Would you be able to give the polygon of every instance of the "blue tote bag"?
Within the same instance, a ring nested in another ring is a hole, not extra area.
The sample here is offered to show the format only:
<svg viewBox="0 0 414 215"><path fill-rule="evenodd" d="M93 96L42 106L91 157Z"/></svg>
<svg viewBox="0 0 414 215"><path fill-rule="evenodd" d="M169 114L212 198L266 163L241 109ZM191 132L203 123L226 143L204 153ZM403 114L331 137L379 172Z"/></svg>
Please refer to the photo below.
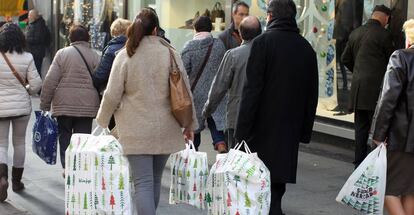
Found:
<svg viewBox="0 0 414 215"><path fill-rule="evenodd" d="M56 164L57 151L58 129L58 124L56 119L52 118L50 112L39 111L35 111L36 120L33 127L33 131L32 148L35 154L36 154L43 160L48 164L52 165Z"/></svg>

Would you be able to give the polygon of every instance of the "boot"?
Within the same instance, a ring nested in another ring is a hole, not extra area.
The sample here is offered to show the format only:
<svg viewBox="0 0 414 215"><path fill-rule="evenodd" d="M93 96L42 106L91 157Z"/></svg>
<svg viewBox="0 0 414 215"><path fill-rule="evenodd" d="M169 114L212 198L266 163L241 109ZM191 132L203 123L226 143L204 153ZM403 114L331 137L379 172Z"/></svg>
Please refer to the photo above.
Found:
<svg viewBox="0 0 414 215"><path fill-rule="evenodd" d="M24 189L24 185L21 181L24 168L19 168L13 167L12 170L12 189L14 192L18 192Z"/></svg>
<svg viewBox="0 0 414 215"><path fill-rule="evenodd" d="M4 202L7 198L8 180L8 166L5 164L0 164L0 202Z"/></svg>

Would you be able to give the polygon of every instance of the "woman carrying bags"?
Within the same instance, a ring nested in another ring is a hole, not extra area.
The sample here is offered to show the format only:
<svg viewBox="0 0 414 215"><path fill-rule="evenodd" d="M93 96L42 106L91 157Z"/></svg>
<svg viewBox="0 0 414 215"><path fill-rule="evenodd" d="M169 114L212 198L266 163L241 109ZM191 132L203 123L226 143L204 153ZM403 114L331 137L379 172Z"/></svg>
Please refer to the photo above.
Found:
<svg viewBox="0 0 414 215"><path fill-rule="evenodd" d="M33 56L25 50L26 43L24 35L18 26L12 23L6 23L0 29L0 50L1 54L0 59L0 202L2 202L7 198L8 180L8 152L10 124L12 128L13 157L12 178L12 190L16 192L20 191L24 189L24 185L21 181L24 168L25 156L25 148L26 130L32 109L30 94L35 94L40 90L42 81L35 67Z"/></svg>
<svg viewBox="0 0 414 215"><path fill-rule="evenodd" d="M414 79L414 19L407 20L403 26L407 40L407 49L396 50L391 56L384 79L383 90L378 102L374 125L373 141L378 145L385 141L387 145L387 176L385 198L385 206L390 215L414 215L414 114Z"/></svg>
<svg viewBox="0 0 414 215"><path fill-rule="evenodd" d="M165 40L157 36L158 17L150 10L144 9L136 17L133 23L127 30L127 37L126 48L120 51L115 58L108 84L98 113L97 120L98 125L104 128L108 127L111 116L114 114L119 141L123 148L124 154L128 157L135 187L134 199L139 214L154 215L159 201L162 173L169 155L185 148L183 135L187 139L193 139L193 129L198 126L195 113L192 117L191 124L183 130L172 112L169 81L171 60L175 59L186 85L188 93L190 92L188 80L180 56L174 51L170 60L170 50L173 49Z"/></svg>

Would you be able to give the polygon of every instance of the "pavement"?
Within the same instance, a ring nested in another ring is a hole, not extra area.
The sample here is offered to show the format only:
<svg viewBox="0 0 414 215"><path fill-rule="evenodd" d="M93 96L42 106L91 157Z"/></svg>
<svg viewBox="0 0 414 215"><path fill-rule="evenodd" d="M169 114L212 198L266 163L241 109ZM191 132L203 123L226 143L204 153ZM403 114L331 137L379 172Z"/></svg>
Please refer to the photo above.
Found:
<svg viewBox="0 0 414 215"><path fill-rule="evenodd" d="M356 215L360 213L358 213L346 207L335 202L335 198L341 188L353 170L353 166L351 162L353 152L347 149L321 143L312 142L311 144L301 146L299 155L297 184L292 185L288 185L286 194L283 200L283 206L284 210L287 215ZM33 114L28 126L26 139L27 145L26 164L23 178L26 188L22 193L16 194L9 189L9 195L8 200L4 203L0 203L0 215L60 215L64 214L64 182L60 165L48 166L32 152L31 145L31 129L34 122ZM167 165L163 177L160 204L156 213L162 215L166 214L170 215L203 214L207 213L187 205L169 205L168 200L170 177L169 172L171 168ZM210 165L214 162L216 153L214 152L210 143L211 139L208 131L202 132L202 143L199 150L207 152ZM39 98L33 98L33 106L35 110L39 107ZM12 152L12 147L9 147L9 158L11 158Z"/></svg>

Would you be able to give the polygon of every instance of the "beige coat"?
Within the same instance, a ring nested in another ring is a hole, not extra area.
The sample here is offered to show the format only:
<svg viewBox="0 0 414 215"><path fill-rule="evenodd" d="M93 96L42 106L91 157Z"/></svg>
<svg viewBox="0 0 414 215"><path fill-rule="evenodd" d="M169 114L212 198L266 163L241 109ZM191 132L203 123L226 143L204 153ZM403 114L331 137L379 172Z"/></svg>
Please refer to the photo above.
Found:
<svg viewBox="0 0 414 215"><path fill-rule="evenodd" d="M103 100L97 116L97 121L100 126L107 127L112 114L115 114L115 119L120 143L122 144L125 154L170 154L185 148L181 127L172 114L171 109L169 86L169 69L170 63L169 52L165 44L161 43L162 38L155 36L145 36L141 42L135 54L130 59L125 49L121 50L115 58L107 88L104 94ZM189 90L189 82L179 54L175 53L175 57ZM198 123L194 113L192 128L196 128Z"/></svg>
<svg viewBox="0 0 414 215"><path fill-rule="evenodd" d="M52 109L53 116L93 117L94 118L99 108L100 100L96 89L93 85L91 76L84 62L79 54L74 47L71 46L58 50L46 76L42 90L40 108L43 110L48 110ZM97 53L92 50L87 42L76 42L71 44L79 48L80 49L93 73L94 68L99 64L99 57Z"/></svg>
<svg viewBox="0 0 414 215"><path fill-rule="evenodd" d="M31 113L32 108L30 96L26 90L18 80L13 74L12 71L6 62L4 58L0 54L0 118L6 117L10 117L28 115ZM19 54L15 52L13 53L6 53L6 55L16 70L23 79L26 79L30 86L29 91L30 94L35 94L40 90L42 81L36 69L34 62L33 57L30 53L26 52Z"/></svg>

